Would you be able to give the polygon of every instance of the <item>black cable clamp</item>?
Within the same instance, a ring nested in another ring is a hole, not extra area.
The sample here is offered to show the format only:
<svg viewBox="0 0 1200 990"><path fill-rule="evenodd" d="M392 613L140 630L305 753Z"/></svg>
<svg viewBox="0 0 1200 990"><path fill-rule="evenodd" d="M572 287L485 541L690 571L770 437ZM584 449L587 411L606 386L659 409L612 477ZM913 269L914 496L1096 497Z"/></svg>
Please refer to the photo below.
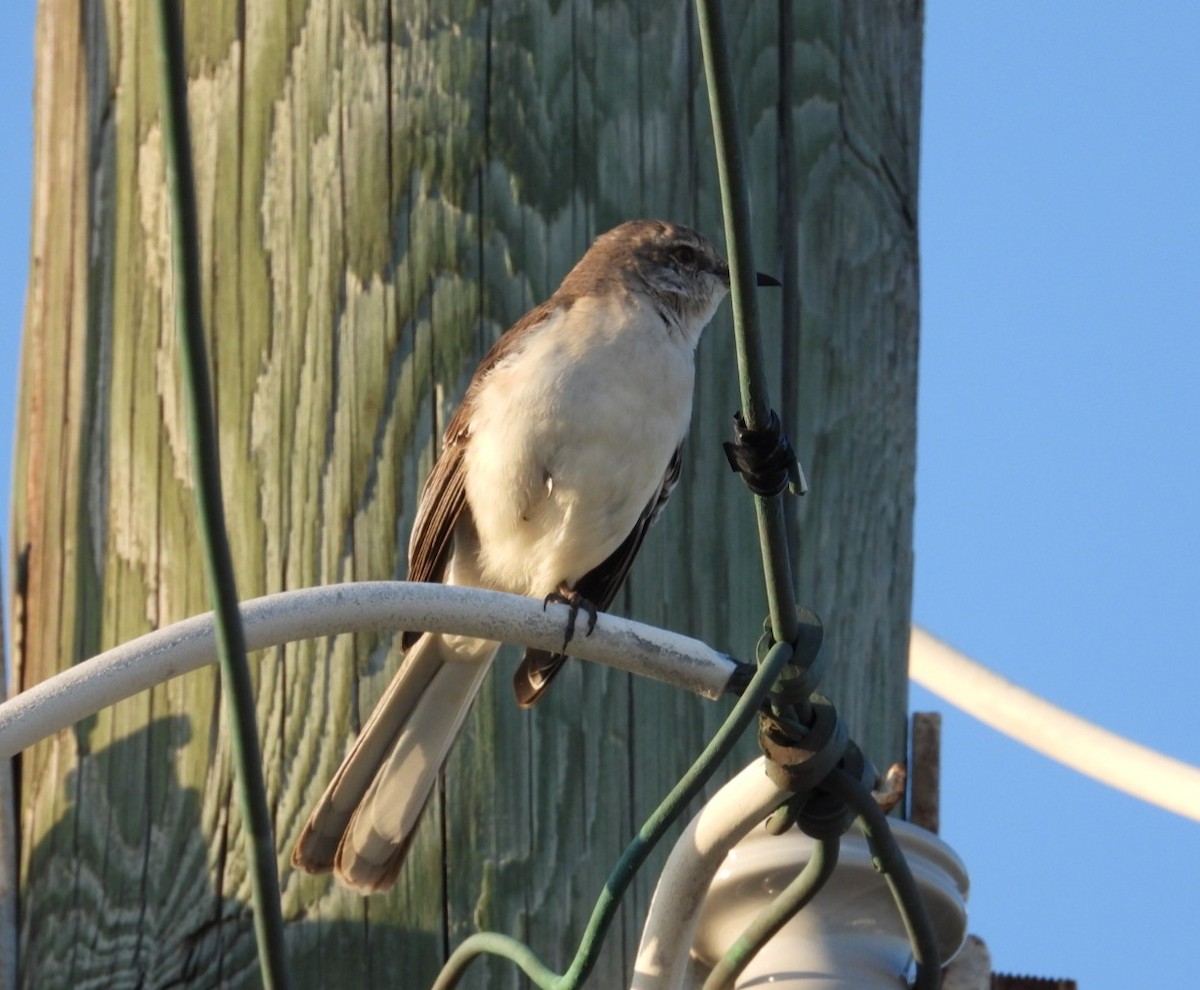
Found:
<svg viewBox="0 0 1200 990"><path fill-rule="evenodd" d="M841 769L869 788L874 783L876 771L849 736L849 732L831 702L816 694L812 698L813 721L803 739L796 739L794 728L765 715L760 717L759 743L766 758L766 774L779 787L792 791L794 797L777 809L767 824L768 831L778 835L795 824L807 835L816 839L832 839L844 834L855 817L855 812L842 798L824 789L821 785L834 769Z"/></svg>
<svg viewBox="0 0 1200 990"><path fill-rule="evenodd" d="M765 714L760 717L759 743L767 759L767 775L777 785L798 794L815 790L833 768L842 760L849 742L849 732L832 703L818 694L811 698L813 717L802 738L798 738L794 727L783 720Z"/></svg>
<svg viewBox="0 0 1200 990"><path fill-rule="evenodd" d="M804 474L788 437L783 432L781 423L775 411L771 409L768 424L761 429L752 429L747 426L740 410L734 414L736 440L722 443L730 468L740 474L744 482L751 491L762 497L771 497L781 494L787 487L793 494L804 495L808 489Z"/></svg>
<svg viewBox="0 0 1200 990"><path fill-rule="evenodd" d="M766 759L766 772L773 783L795 795L774 812L767 824L768 831L777 835L794 825L814 839L832 839L844 833L856 815L844 800L821 787L830 773L839 768L871 788L876 772L850 737L848 729L830 700L814 692L826 658L820 654L824 629L817 615L806 607L798 606L799 633L793 645L793 656L768 697L759 719L759 745ZM769 618L757 648L760 662L774 642Z"/></svg>

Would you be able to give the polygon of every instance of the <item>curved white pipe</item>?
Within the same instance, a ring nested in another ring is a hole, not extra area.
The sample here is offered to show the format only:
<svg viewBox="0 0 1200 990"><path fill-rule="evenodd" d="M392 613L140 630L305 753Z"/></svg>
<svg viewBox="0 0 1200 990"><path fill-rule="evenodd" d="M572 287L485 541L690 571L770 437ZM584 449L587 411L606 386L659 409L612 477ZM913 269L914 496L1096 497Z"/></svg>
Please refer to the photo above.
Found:
<svg viewBox="0 0 1200 990"><path fill-rule="evenodd" d="M966 713L1051 758L1105 784L1187 818L1200 821L1200 769L1130 741L1054 705L997 674L914 625L911 634L909 664L911 678Z"/></svg>
<svg viewBox="0 0 1200 990"><path fill-rule="evenodd" d="M553 650L561 648L566 607L491 591L406 582L361 582L279 593L245 602L241 607L248 649L256 650L292 641L346 633L405 629L448 632ZM0 706L0 758L4 758L108 706L171 678L216 661L212 612L152 632L83 662L19 694ZM722 695L737 664L700 641L601 612L592 635L577 634L571 645L571 655L664 681L714 700Z"/></svg>
<svg viewBox="0 0 1200 990"><path fill-rule="evenodd" d="M711 882L732 847L790 795L767 778L764 759L760 756L722 787L691 820L666 861L654 893L645 922L630 990L679 990L692 984L690 954L701 910Z"/></svg>

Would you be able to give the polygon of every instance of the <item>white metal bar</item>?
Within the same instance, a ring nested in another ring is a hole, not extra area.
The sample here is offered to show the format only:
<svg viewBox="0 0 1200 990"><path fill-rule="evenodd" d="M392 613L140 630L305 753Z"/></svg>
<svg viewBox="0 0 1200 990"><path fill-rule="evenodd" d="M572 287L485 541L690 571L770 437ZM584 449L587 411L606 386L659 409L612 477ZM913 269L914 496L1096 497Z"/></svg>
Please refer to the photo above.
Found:
<svg viewBox="0 0 1200 990"><path fill-rule="evenodd" d="M432 630L556 650L561 648L567 607L490 591L405 582L361 582L279 593L248 601L241 606L248 647L257 650L297 640L358 632L392 630ZM0 758L5 758L111 704L216 660L211 612L146 635L83 662L27 690L0 705ZM711 699L722 696L737 663L695 639L602 613L591 636L579 631L571 644L570 655L664 681Z"/></svg>

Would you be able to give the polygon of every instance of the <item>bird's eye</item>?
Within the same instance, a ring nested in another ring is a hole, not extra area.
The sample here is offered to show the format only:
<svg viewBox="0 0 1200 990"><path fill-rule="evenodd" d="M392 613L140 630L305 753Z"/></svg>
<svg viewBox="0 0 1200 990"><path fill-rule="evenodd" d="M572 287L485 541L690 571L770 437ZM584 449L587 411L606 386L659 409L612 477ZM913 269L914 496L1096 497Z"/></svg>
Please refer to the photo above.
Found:
<svg viewBox="0 0 1200 990"><path fill-rule="evenodd" d="M684 266L691 267L695 265L698 258L696 250L690 246L686 245L679 245L672 249L672 254L675 260L680 264Z"/></svg>

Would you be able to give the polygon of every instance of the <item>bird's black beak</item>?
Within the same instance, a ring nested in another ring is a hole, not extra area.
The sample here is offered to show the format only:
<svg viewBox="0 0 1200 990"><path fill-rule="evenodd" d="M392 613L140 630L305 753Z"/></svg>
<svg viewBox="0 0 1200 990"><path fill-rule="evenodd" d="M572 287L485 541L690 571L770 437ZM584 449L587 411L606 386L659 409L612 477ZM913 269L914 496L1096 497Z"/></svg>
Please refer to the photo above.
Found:
<svg viewBox="0 0 1200 990"><path fill-rule="evenodd" d="M775 278L759 271L756 275L756 284L761 287L766 286L781 287L781 282Z"/></svg>

